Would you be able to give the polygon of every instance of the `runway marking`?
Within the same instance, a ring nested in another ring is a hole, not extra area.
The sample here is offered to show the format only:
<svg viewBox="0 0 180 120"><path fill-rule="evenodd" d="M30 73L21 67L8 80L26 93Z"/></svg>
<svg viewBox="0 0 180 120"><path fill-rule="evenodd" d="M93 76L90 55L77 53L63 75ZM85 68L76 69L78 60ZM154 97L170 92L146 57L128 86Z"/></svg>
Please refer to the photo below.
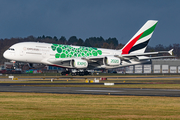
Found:
<svg viewBox="0 0 180 120"><path fill-rule="evenodd" d="M78 91L91 92L123 92L125 91L120 91L108 90L75 90Z"/></svg>

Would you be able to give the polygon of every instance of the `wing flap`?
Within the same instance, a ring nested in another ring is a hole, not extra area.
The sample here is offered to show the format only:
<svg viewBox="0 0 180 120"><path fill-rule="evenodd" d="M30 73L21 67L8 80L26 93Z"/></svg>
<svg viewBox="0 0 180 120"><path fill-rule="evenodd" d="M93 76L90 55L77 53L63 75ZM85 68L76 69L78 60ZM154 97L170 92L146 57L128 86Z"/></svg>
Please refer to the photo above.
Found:
<svg viewBox="0 0 180 120"><path fill-rule="evenodd" d="M159 56L155 57L150 57L144 58L140 58L139 61L144 60L156 59L165 58L174 58L176 56Z"/></svg>

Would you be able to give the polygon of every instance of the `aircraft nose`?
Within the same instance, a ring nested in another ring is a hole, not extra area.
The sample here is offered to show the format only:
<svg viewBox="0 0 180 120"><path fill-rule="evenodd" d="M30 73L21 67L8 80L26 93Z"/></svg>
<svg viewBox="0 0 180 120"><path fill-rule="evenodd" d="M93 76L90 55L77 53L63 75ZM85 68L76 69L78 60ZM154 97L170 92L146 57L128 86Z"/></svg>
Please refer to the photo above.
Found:
<svg viewBox="0 0 180 120"><path fill-rule="evenodd" d="M10 56L9 55L7 50L3 53L3 57L7 59L9 59Z"/></svg>

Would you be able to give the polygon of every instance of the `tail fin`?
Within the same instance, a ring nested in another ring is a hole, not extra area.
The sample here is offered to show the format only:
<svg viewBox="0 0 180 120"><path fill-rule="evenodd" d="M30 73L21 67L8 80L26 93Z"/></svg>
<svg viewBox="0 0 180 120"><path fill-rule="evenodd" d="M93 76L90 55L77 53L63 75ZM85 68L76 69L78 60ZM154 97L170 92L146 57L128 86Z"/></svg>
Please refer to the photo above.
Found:
<svg viewBox="0 0 180 120"><path fill-rule="evenodd" d="M154 20L148 20L141 28L129 41L121 50L122 50L122 54L137 53L144 53L144 52L151 37L153 33L158 21Z"/></svg>

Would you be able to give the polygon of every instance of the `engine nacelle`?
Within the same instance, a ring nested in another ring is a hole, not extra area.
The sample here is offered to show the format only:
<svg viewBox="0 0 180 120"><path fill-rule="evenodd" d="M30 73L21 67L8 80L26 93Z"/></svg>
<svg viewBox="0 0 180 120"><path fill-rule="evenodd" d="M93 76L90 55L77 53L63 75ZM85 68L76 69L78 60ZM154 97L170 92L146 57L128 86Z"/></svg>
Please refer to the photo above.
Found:
<svg viewBox="0 0 180 120"><path fill-rule="evenodd" d="M120 65L121 61L119 58L113 57L105 57L104 60L105 64L111 66L115 66Z"/></svg>
<svg viewBox="0 0 180 120"><path fill-rule="evenodd" d="M88 62L86 60L78 59L73 59L72 62L72 66L76 68L87 68L88 66Z"/></svg>

